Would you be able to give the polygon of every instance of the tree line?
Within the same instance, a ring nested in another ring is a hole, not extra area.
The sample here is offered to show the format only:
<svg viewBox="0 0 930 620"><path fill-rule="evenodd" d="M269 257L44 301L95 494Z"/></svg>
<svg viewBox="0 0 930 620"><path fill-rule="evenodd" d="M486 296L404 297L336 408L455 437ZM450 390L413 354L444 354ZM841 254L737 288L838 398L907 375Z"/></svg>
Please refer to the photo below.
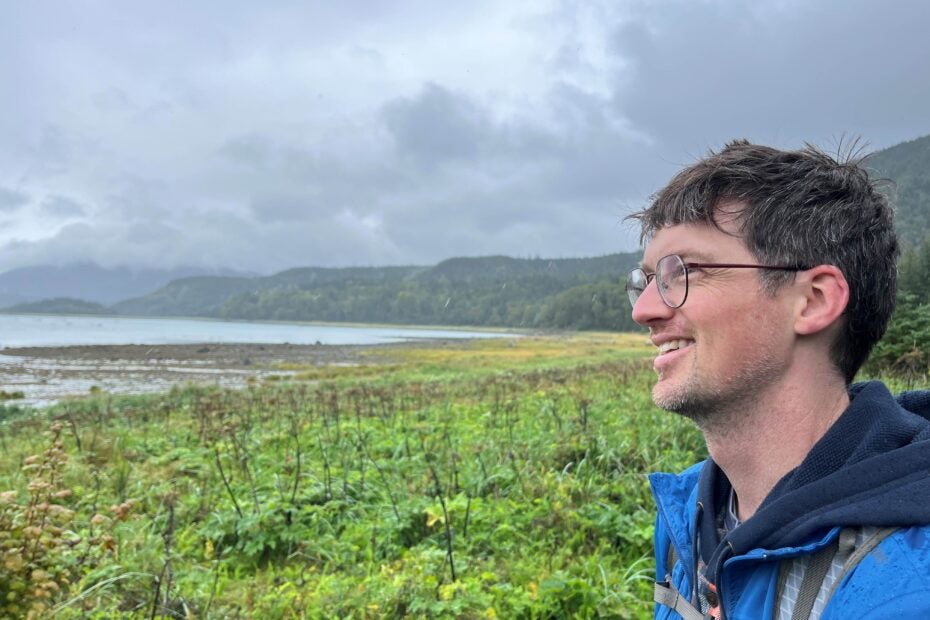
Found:
<svg viewBox="0 0 930 620"><path fill-rule="evenodd" d="M875 348L868 362L867 369L872 372L886 372L898 375L910 380L926 378L930 369L930 285L930 234L920 244L907 247L898 262L898 292L896 309L885 335Z"/></svg>
<svg viewBox="0 0 930 620"><path fill-rule="evenodd" d="M424 281L412 278L378 282L337 282L315 287L288 286L242 292L228 297L217 310L217 317L231 319L310 320L345 322L462 325L476 326L626 331L638 328L630 317L631 309L624 290L625 275L617 274L588 281L584 277L528 276L511 279L473 282L448 278Z"/></svg>

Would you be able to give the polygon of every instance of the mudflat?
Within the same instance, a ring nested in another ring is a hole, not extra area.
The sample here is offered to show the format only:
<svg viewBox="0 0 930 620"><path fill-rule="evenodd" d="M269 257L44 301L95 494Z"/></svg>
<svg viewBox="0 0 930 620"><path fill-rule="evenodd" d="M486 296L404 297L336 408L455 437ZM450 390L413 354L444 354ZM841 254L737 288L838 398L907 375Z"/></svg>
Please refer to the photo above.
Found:
<svg viewBox="0 0 930 620"><path fill-rule="evenodd" d="M0 389L9 392L23 392L26 398L7 401L11 404L44 405L69 397L82 396L100 390L116 394L147 393L169 390L173 385L189 383L238 387L271 374L287 374L289 364L301 366L343 364L390 362L390 351L413 347L466 346L467 339L423 340L367 345L227 344L143 345L109 345L8 348L0 350ZM362 352L383 352L375 358Z"/></svg>

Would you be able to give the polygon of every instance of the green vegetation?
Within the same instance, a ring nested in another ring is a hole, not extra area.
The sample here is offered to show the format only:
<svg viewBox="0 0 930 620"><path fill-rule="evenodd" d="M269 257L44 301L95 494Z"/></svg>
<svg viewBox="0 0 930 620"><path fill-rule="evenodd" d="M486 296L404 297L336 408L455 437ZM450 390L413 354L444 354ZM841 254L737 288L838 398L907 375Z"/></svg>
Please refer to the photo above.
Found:
<svg viewBox="0 0 930 620"><path fill-rule="evenodd" d="M119 398L105 395L62 404L41 415L13 418L1 427L0 524L6 561L0 568L0 616L73 618L131 617L377 618L384 617L483 618L650 617L652 504L645 473L655 469L678 470L702 458L703 442L690 424L654 409L648 396L652 377L642 336L592 334L585 336L486 341L373 355L362 379L357 366L310 383L286 377L241 391L183 388L158 396Z"/></svg>
<svg viewBox="0 0 930 620"><path fill-rule="evenodd" d="M873 351L867 366L870 373L892 373L911 381L924 381L930 374L930 278L930 236L921 245L911 247L906 250L899 261L899 289L896 311L884 336Z"/></svg>
<svg viewBox="0 0 930 620"><path fill-rule="evenodd" d="M107 314L109 310L103 305L78 299L61 297L39 301L19 304L4 308L1 312L24 314L38 313L42 314L97 315Z"/></svg>
<svg viewBox="0 0 930 620"><path fill-rule="evenodd" d="M875 153L868 159L868 166L880 176L893 182L888 189L896 208L896 226L902 239L909 245L918 245L930 231L930 136L914 139Z"/></svg>
<svg viewBox="0 0 930 620"><path fill-rule="evenodd" d="M638 252L583 259L517 259L500 256L450 259L431 267L332 268L297 268L264 278L190 278L176 281L150 295L116 304L112 310L120 314L202 316L230 319L499 326L570 329L635 330L622 280L639 258Z"/></svg>

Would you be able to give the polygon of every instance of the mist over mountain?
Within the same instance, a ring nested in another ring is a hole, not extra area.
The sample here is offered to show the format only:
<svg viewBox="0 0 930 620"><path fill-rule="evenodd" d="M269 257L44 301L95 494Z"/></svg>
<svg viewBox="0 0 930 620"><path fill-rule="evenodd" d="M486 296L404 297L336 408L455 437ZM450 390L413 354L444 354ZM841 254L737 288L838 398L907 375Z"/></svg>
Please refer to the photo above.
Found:
<svg viewBox="0 0 930 620"><path fill-rule="evenodd" d="M0 307L10 311L65 313L69 311L108 313L141 316L183 316L251 320L367 322L578 328L634 329L622 282L625 273L639 260L638 251L590 258L522 259L499 255L451 258L432 265L369 267L297 267L267 276L189 269L162 270L118 268L106 269L89 263L62 267L41 266L16 269L0 275ZM874 153L866 164L876 175L892 182L885 187L895 205L897 226L906 247L920 246L930 232L930 135Z"/></svg>
<svg viewBox="0 0 930 620"><path fill-rule="evenodd" d="M125 299L144 295L176 279L207 274L220 275L234 275L233 270L213 270L191 267L166 270L146 269L133 269L129 267L103 268L91 262L60 266L42 265L18 268L0 274L0 308L54 298L72 298L105 305L109 305Z"/></svg>

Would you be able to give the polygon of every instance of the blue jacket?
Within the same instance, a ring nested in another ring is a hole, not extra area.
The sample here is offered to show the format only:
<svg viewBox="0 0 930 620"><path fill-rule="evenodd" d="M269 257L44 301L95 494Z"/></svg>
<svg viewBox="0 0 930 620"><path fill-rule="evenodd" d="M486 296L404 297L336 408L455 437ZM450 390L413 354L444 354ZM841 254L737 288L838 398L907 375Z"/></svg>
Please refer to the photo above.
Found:
<svg viewBox="0 0 930 620"><path fill-rule="evenodd" d="M730 492L729 481L710 459L679 474L652 473L650 480L658 508L655 533L657 580L662 581L669 575L676 589L687 597L694 597L698 559L707 566L707 578L716 585L725 620L756 620L772 618L777 606L776 595L780 561L818 551L838 537L842 528L875 526L900 528L873 550L841 582L823 612L822 620L930 618L930 392L905 392L895 400L882 383L870 382L850 387L850 406L801 463L778 483L753 516L719 541L714 514ZM680 617L664 605L657 605L655 619ZM670 543L677 557L674 567L666 567Z"/></svg>

